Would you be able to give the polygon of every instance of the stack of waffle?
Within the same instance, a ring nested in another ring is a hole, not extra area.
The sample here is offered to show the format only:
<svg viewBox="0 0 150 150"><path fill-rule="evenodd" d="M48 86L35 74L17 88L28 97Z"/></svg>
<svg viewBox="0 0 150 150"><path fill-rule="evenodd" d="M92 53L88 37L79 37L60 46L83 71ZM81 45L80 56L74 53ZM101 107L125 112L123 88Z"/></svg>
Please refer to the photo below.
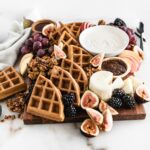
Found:
<svg viewBox="0 0 150 150"><path fill-rule="evenodd" d="M88 78L86 74L87 73L85 69L88 65L89 66L92 55L82 48L79 43L78 40L80 33L80 28L81 22L76 23L62 24L59 28L55 28L52 33L51 31L48 36L51 43L59 45L60 44L62 45L62 49L66 54L67 58L59 61L59 65L58 66L54 66L52 70L50 72L50 78L48 79L41 75L38 77L32 92L27 108L27 112L32 114L38 116L55 121L61 122L64 121L64 107L62 101L62 96L63 94L74 93L75 97L74 105L76 106L80 106L80 97L84 92L86 89L88 85Z"/></svg>

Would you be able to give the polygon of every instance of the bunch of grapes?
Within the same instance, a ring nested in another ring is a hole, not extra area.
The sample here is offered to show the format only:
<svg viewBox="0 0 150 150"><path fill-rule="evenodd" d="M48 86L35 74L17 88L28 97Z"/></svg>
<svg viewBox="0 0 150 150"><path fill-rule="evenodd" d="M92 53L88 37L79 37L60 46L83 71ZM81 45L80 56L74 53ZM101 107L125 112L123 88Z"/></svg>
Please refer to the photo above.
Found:
<svg viewBox="0 0 150 150"><path fill-rule="evenodd" d="M31 52L36 56L42 57L42 56L46 55L47 51L47 50L50 45L48 38L47 38L43 36L41 35L43 34L37 33L33 33L25 42L21 48L21 54L24 55Z"/></svg>
<svg viewBox="0 0 150 150"><path fill-rule="evenodd" d="M129 37L129 43L126 49L131 50L132 50L132 47L137 44L137 40L133 30L128 27L127 26L125 22L121 19L120 18L116 18L113 23L111 23L108 25L116 26L120 28L121 29L126 32Z"/></svg>
<svg viewBox="0 0 150 150"><path fill-rule="evenodd" d="M137 44L137 40L133 30L125 26L120 26L119 28L126 32L128 34L129 38L129 43L126 49L131 50L132 50L133 45L136 45Z"/></svg>

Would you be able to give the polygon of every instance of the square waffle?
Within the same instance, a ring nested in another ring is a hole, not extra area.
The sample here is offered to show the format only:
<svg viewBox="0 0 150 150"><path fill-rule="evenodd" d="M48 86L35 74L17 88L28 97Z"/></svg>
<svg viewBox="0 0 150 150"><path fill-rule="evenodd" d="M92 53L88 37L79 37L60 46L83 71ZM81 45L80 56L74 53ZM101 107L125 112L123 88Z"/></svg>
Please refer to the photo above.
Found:
<svg viewBox="0 0 150 150"><path fill-rule="evenodd" d="M61 26L58 28L54 28L54 31L52 32L50 32L49 36L49 40L52 41L50 42L57 45L58 43L58 41L64 31L65 31L71 35L74 36L74 35L67 26L61 23Z"/></svg>
<svg viewBox="0 0 150 150"><path fill-rule="evenodd" d="M66 25L70 30L73 34L76 40L77 39L78 39L81 32L80 27L82 23L83 22L76 22L67 24Z"/></svg>
<svg viewBox="0 0 150 150"><path fill-rule="evenodd" d="M88 79L84 70L76 63L75 63L72 61L68 59L62 59L59 65L60 65L61 68L69 72L79 85L80 89L80 95L82 95L86 89L88 84Z"/></svg>
<svg viewBox="0 0 150 150"><path fill-rule="evenodd" d="M63 45L62 49L66 54L68 57L69 49L69 45L79 45L79 44L68 32L64 31L61 36L58 42L58 44L62 43Z"/></svg>
<svg viewBox="0 0 150 150"><path fill-rule="evenodd" d="M70 92L74 93L75 97L75 99L74 104L78 106L80 105L80 89L78 84L69 72L60 67L56 66L51 70L50 77L50 79L57 88L61 91L62 95L65 94L70 93Z"/></svg>
<svg viewBox="0 0 150 150"><path fill-rule="evenodd" d="M12 67L8 67L4 69L5 70L0 71L0 100L2 100L19 92L23 91L27 89L27 85L26 84L21 77L17 71Z"/></svg>
<svg viewBox="0 0 150 150"><path fill-rule="evenodd" d="M84 69L85 67L89 66L91 58L93 57L92 54L91 54L82 48L74 45L70 45L69 48L68 55L67 55L70 60L76 63Z"/></svg>
<svg viewBox="0 0 150 150"><path fill-rule="evenodd" d="M38 116L49 119L55 121L60 122L64 121L64 107L61 98L62 97L60 92L51 81L44 77L45 76L39 75L37 79L30 98L27 108L27 112L32 114Z"/></svg>

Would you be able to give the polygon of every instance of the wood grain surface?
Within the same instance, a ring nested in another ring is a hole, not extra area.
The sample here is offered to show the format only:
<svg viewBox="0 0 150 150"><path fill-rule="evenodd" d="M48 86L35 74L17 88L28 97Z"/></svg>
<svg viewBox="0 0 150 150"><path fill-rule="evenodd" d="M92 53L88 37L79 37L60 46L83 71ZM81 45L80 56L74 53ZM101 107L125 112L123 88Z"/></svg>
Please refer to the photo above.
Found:
<svg viewBox="0 0 150 150"><path fill-rule="evenodd" d="M146 115L145 110L143 105L141 104L142 105L138 105L133 109L118 109L119 114L114 116L113 117L114 120L138 120L145 119ZM23 115L23 118L24 124L45 124L56 123L60 123L60 122L55 122L51 120L45 119L40 117L34 116L26 112L26 108ZM75 118L71 118L67 117L65 118L64 122L61 122L62 123L66 123L81 122L85 119L89 117L88 116L85 111L80 108L77 108L77 112L78 112L77 116Z"/></svg>

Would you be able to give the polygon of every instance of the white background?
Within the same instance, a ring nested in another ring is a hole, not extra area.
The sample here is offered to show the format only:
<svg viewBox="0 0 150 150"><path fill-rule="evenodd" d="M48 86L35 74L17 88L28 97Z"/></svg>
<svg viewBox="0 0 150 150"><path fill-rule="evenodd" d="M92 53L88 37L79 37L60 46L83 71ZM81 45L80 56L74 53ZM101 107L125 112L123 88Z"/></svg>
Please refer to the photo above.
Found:
<svg viewBox="0 0 150 150"><path fill-rule="evenodd" d="M14 123L0 124L0 150L26 150L34 149L37 150L55 150L64 149L68 150L70 149L81 150L85 149L102 150L103 147L106 150L146 150L150 149L150 104L146 105L147 119L140 121L131 121L115 122L114 127L111 133L103 133L97 138L93 139L88 143L92 143L93 147L87 146L87 139L80 135L79 131L72 126L74 125L57 125L35 126L30 126L24 127L22 124L23 129L15 134L10 134L9 132L10 128ZM137 27L140 20L144 22L145 26L145 35L147 39L147 43L145 46L145 50L146 56L144 64L138 76L145 81L150 89L150 73L149 69L150 59L150 46L149 42L150 36L150 1L148 0L40 0L24 0L26 1L18 0L0 0L0 15L6 14L11 16L11 19L20 19L24 16L28 16L32 11L36 12L35 18L39 18L39 15L46 18L47 17L51 18L55 20L78 20L91 19L93 20L101 18L114 18L119 17L124 18L130 24ZM15 129L20 122L20 121L15 122ZM0 28L1 26L2 20L0 20Z"/></svg>

